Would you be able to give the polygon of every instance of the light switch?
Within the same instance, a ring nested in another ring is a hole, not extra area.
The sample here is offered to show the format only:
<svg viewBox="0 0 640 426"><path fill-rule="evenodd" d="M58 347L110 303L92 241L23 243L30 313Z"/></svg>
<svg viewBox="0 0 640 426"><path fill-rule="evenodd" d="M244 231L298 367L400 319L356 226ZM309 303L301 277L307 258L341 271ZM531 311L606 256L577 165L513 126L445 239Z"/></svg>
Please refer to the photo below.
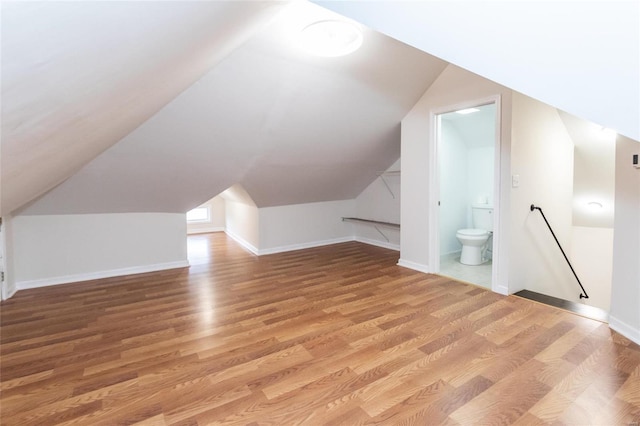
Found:
<svg viewBox="0 0 640 426"><path fill-rule="evenodd" d="M519 175L515 174L513 175L512 176L512 187L515 188L519 187L519 179L520 179Z"/></svg>

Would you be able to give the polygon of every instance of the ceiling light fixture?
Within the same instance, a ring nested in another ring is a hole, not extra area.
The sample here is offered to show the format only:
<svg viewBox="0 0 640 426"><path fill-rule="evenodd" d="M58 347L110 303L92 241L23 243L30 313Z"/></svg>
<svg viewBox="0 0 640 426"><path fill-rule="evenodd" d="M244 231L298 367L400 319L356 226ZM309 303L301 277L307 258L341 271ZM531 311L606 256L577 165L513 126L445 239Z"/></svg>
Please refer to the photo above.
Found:
<svg viewBox="0 0 640 426"><path fill-rule="evenodd" d="M361 46L363 41L362 31L357 25L350 22L338 20L325 20L310 24L302 30L301 37L301 45L308 51L318 56L329 57L334 57L343 56L353 52Z"/></svg>
<svg viewBox="0 0 640 426"><path fill-rule="evenodd" d="M601 129L602 134L607 138L610 139L615 140L617 136L617 132L615 130L603 127Z"/></svg>
<svg viewBox="0 0 640 426"><path fill-rule="evenodd" d="M464 115L476 112L480 111L479 110L478 108L465 108L467 109L463 109L456 111L456 113Z"/></svg>
<svg viewBox="0 0 640 426"><path fill-rule="evenodd" d="M600 203L595 201L590 201L592 202L587 203L588 208L592 211L598 211L602 209L603 207L604 206Z"/></svg>

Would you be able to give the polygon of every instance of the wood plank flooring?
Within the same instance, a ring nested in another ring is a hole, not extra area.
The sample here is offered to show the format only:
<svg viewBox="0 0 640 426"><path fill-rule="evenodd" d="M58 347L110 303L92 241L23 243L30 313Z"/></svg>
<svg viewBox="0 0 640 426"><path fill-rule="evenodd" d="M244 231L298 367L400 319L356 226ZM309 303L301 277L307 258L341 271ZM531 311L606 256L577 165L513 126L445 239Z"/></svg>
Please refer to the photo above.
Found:
<svg viewBox="0 0 640 426"><path fill-rule="evenodd" d="M251 425L357 425L361 424L478 425L506 424L633 425L640 423L640 347L609 329L605 324L516 297L504 297L470 285L396 266L398 253L354 242L261 257L251 255L222 233L189 237L192 268L23 291L1 305L0 418L2 425L47 425L62 424L107 425L127 424L162 425L246 424Z"/></svg>

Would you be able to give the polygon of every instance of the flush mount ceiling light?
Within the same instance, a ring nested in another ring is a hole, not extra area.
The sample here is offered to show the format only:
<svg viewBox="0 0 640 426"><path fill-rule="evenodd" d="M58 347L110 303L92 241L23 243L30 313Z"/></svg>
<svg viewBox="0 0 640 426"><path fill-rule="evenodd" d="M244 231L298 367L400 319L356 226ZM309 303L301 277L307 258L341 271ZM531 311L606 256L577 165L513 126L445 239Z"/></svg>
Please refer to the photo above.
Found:
<svg viewBox="0 0 640 426"><path fill-rule="evenodd" d="M456 111L456 113L464 115L476 112L480 111L479 110L478 108L465 108L467 109L463 109Z"/></svg>
<svg viewBox="0 0 640 426"><path fill-rule="evenodd" d="M602 209L603 207L604 206L600 203L595 201L590 201L592 202L587 203L587 207L592 211L598 211Z"/></svg>
<svg viewBox="0 0 640 426"><path fill-rule="evenodd" d="M600 130L604 136L609 139L615 140L617 136L617 132L615 130L603 127Z"/></svg>
<svg viewBox="0 0 640 426"><path fill-rule="evenodd" d="M615 141L618 133L614 130L594 123L589 123L588 127L589 131L589 136L597 139L603 141Z"/></svg>
<svg viewBox="0 0 640 426"><path fill-rule="evenodd" d="M309 25L302 30L301 35L301 43L304 49L317 56L332 57L344 56L355 51L362 45L363 37L361 29L356 25L349 22L338 20L324 20Z"/></svg>

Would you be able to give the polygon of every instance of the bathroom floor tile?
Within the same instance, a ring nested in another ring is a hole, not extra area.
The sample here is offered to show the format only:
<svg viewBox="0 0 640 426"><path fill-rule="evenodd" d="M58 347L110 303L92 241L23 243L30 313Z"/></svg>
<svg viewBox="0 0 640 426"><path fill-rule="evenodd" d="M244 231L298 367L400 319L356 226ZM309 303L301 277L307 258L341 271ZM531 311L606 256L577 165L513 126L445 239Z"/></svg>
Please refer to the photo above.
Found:
<svg viewBox="0 0 640 426"><path fill-rule="evenodd" d="M440 259L440 274L487 288L491 289L492 268L492 264L491 260L483 264L474 266L464 265L459 262L460 256L460 252L443 255Z"/></svg>

